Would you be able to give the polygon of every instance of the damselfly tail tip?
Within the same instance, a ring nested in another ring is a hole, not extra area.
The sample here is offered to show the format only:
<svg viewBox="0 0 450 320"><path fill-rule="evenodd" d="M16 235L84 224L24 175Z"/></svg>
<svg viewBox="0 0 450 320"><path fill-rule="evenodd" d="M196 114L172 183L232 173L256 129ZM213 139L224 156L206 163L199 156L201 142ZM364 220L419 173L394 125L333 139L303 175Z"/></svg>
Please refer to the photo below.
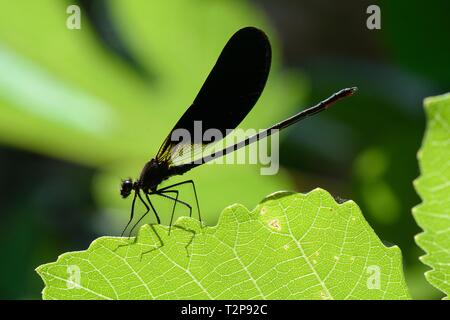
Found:
<svg viewBox="0 0 450 320"><path fill-rule="evenodd" d="M357 87L349 87L351 88L346 88L341 91L343 94L343 96L349 96L354 94L358 89Z"/></svg>
<svg viewBox="0 0 450 320"><path fill-rule="evenodd" d="M336 97L339 99L347 97L352 95L359 89L356 87L349 87L351 88L346 88L341 90L335 94L335 98Z"/></svg>
<svg viewBox="0 0 450 320"><path fill-rule="evenodd" d="M352 87L350 88L349 88L343 90L347 93L345 94L351 96L353 94L357 91L358 91L358 87Z"/></svg>

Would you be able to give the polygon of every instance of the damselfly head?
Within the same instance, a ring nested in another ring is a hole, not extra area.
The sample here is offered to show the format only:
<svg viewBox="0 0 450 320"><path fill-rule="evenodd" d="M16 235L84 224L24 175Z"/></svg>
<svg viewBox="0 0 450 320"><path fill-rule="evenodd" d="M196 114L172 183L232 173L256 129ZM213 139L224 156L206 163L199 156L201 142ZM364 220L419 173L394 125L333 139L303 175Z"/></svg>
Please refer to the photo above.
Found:
<svg viewBox="0 0 450 320"><path fill-rule="evenodd" d="M121 184L120 193L122 197L123 198L127 198L130 194L133 189L134 184L131 178L126 178L128 179L122 180Z"/></svg>

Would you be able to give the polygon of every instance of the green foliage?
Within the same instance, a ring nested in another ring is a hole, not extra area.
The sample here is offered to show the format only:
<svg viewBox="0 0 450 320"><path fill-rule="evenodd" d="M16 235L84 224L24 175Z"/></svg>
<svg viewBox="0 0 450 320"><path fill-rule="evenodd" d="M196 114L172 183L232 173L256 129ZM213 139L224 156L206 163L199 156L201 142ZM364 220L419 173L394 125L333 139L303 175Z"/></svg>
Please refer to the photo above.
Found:
<svg viewBox="0 0 450 320"><path fill-rule="evenodd" d="M9 76L0 80L0 139L3 143L93 167L100 171L93 186L96 198L103 207L121 209L106 211L110 213L120 212L120 216L109 217L121 227L128 217L124 213L131 203L120 199L117 189L121 178L138 176L143 166L156 152L169 131L194 98L229 37L241 27L251 25L258 26L268 33L274 48L274 61L267 86L260 100L242 127L262 128L290 114L304 94L302 79L298 76L280 72L276 37L266 23L263 14L245 1L216 1L203 4L182 0L156 2L116 0L109 3L112 16L127 46L153 78L145 79L101 45L86 18L82 15L82 30L70 30L65 27L67 2L44 0L37 3L5 2L0 13L0 69ZM250 206L272 190L289 187L291 183L284 175L265 177L255 174L257 166L215 166L194 171L203 206L216 213L234 200ZM205 216L206 221L216 223L216 217ZM185 191L186 201L193 200L190 194ZM209 20L212 28L205 28Z"/></svg>
<svg viewBox="0 0 450 320"><path fill-rule="evenodd" d="M274 63L266 91L242 127L263 127L290 114L303 98L305 83L297 76L280 72L276 38L262 13L246 1L221 0L205 2L178 0L161 2L114 0L108 2L114 22L129 49L154 78L145 80L125 62L104 48L83 16L81 31L70 31L65 28L67 2L42 0L38 2L22 1L3 1L0 15L0 143L95 168L98 172L93 187L96 200L109 217L96 219L98 229L113 234L126 222L130 202L121 200L117 192L119 179L128 176L135 177L145 161L154 154L169 129L191 102L225 42L234 31L245 25L255 25L267 31L274 46ZM345 63L340 70L340 59L332 59L321 74L308 74L315 81L312 101L319 100L340 86L357 83L362 88L357 99L348 99L345 108L339 108L323 117L334 117L341 124L330 131L317 120L304 135L301 130L291 136L306 141L324 131L323 138L313 144L323 158L312 158L310 167L301 167L313 153L298 148L293 139L287 144L293 149L286 155L296 167L291 172L301 174L296 183L298 191L321 184L323 180L308 181L305 172L321 172L335 156L331 171L338 172L354 159L355 178L352 196L362 207L369 222L383 239L399 245L403 251L410 289L414 297L425 298L434 297L420 267L428 268L417 262L416 247L411 239L417 227L409 214L410 207L418 202L409 182L416 177L414 156L421 131L420 105L411 103L435 88L429 82L441 87L448 83L449 74L446 67L448 42L442 42L446 11L438 5L426 7L384 1L383 20L391 27L382 29L381 40L389 45L382 50L392 53L393 69L406 71L397 79L377 64L368 72L378 76L367 78L367 69ZM429 281L448 295L448 222L448 192L444 180L449 181L444 159L448 159L448 133L444 129L449 120L446 98L429 99L427 110L431 121L420 159L423 176L415 184L424 202L414 210L415 218L425 231L416 241L428 253L422 260L434 269L426 274ZM33 190L29 189L16 202L20 204L3 224L13 240L1 252L12 253L5 262L0 295L5 298L33 298L37 290L30 265L38 265L69 244L41 227L47 210L37 211L35 203L23 197L36 197ZM227 204L237 202L250 206L272 190L290 188L292 182L283 175L264 177L257 174L258 169L245 166L205 166L186 176L194 174L205 221L215 223L218 212ZM145 227L138 244L128 247L136 251L155 240ZM157 203L165 224L171 203ZM106 241L109 245L126 240L103 238L94 242L93 246ZM56 195L45 191L39 194L39 203L48 198ZM182 199L193 203L193 197L183 190ZM189 236L179 229L173 232L183 240ZM418 74L426 82L416 82L409 76ZM48 285L45 298L50 298L55 289ZM59 277L67 278L67 269L60 269ZM364 104L364 120L357 111ZM411 23L400 22L399 15L409 19ZM417 37L426 44L417 48ZM404 37L413 30L416 38ZM346 183L339 190L351 190ZM173 248L166 238L164 247ZM190 250L199 248L194 240ZM67 262L73 254L59 260ZM239 206L236 213L247 212ZM161 234L165 228L154 227ZM359 78L355 70L363 70ZM379 82L380 78L392 80Z"/></svg>
<svg viewBox="0 0 450 320"><path fill-rule="evenodd" d="M421 175L415 182L415 188L424 202L413 209L413 213L417 222L424 231L416 237L416 242L427 254L420 259L433 269L425 274L428 281L447 295L448 300L450 292L450 179L450 167L449 163L450 155L450 93L442 96L427 98L425 102L425 109L428 117L427 128L422 147L418 153Z"/></svg>
<svg viewBox="0 0 450 320"><path fill-rule="evenodd" d="M224 210L217 226L200 228L198 221L188 218L181 218L169 236L166 227L159 225L142 227L136 240L123 238L103 237L94 241L87 251L62 254L56 262L40 266L37 270L46 285L43 294L44 299L395 299L410 298L403 276L400 251L398 247L385 247L364 219L357 205L351 201L339 204L324 190L317 189L307 194L276 193L268 197L251 212L241 205L234 205ZM67 273L74 265L80 271L77 283Z"/></svg>
<svg viewBox="0 0 450 320"><path fill-rule="evenodd" d="M395 1L383 0L379 2L382 9L383 25L388 26L389 32L383 32L381 36L386 43L392 49L391 53L394 62L403 68L406 68L427 79L431 79L438 81L444 85L449 83L450 80L448 52L450 51L450 43L447 41L438 41L448 29L448 21L446 13L450 10L450 3L445 0L439 0L433 1L433 5L424 5L419 2L409 2L408 6L403 5L400 1ZM411 33L415 37L408 37Z"/></svg>

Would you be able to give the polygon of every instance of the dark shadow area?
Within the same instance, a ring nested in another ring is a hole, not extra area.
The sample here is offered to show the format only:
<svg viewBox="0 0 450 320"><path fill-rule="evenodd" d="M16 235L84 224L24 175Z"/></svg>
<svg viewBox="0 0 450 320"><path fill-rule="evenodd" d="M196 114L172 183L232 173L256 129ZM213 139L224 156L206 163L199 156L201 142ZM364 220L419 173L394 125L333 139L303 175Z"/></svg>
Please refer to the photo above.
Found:
<svg viewBox="0 0 450 320"><path fill-rule="evenodd" d="M59 254L68 251L85 249L98 235L94 234L92 220L97 209L92 198L91 189L91 180L94 174L94 170L65 162L41 156L28 152L2 147L0 151L0 213L0 233L2 237L0 248L3 257L0 269L0 299L38 299L43 285L41 280L34 271L35 267L54 260Z"/></svg>

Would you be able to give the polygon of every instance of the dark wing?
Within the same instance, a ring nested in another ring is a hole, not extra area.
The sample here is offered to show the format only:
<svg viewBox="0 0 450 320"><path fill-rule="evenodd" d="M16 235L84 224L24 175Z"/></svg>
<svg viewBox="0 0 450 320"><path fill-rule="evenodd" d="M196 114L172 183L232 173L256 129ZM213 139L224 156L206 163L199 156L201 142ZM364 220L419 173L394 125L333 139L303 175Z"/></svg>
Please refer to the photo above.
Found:
<svg viewBox="0 0 450 320"><path fill-rule="evenodd" d="M226 130L236 128L248 114L259 98L266 84L271 64L271 47L268 39L264 32L254 27L246 27L236 32L227 43L193 103L178 121L162 145L156 157L160 161L169 161L182 156L183 152L202 149L214 141L206 142L201 140L201 137L194 137L194 121L202 121L202 132L211 129L218 129L224 138L227 134ZM172 141L171 136L176 129L185 129L192 135L190 143L181 144L177 141Z"/></svg>

